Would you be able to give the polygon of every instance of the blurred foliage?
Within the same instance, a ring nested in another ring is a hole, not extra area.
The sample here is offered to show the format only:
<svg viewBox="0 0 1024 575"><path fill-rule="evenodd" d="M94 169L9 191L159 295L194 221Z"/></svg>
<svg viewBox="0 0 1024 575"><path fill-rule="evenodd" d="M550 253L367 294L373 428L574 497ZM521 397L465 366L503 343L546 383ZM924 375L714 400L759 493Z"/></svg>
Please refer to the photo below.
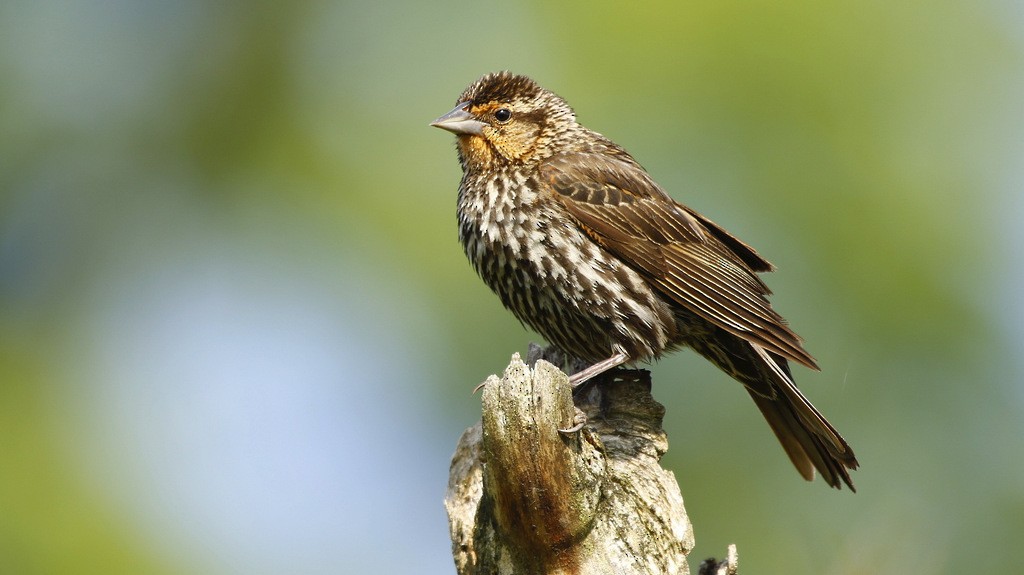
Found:
<svg viewBox="0 0 1024 575"><path fill-rule="evenodd" d="M1024 416L1020 233L1024 185L1024 12L1009 2L751 2L381 3L12 1L0 6L0 474L0 573L450 571L441 504L449 449L479 414L470 389L536 336L524 331L475 277L455 241L454 200L459 173L450 136L427 127L479 74L504 68L531 75L572 102L582 122L626 146L672 194L757 246L781 270L768 278L778 305L823 364L823 374L800 372L797 380L858 450L857 495L802 484L738 387L685 351L653 367L657 398L666 404L672 448L664 463L678 475L696 530L697 556L720 555L735 541L750 571L829 574L1022 572L1024 563L1011 547L1024 531ZM306 490L313 459L352 483ZM239 439L223 441L224 422L239 422Z"/></svg>

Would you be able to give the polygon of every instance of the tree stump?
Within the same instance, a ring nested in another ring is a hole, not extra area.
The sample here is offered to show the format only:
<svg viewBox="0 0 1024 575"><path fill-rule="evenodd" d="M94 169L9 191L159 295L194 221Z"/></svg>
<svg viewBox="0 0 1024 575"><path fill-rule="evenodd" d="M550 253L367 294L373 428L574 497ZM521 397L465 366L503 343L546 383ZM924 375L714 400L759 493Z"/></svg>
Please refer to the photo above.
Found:
<svg viewBox="0 0 1024 575"><path fill-rule="evenodd" d="M598 575L689 574L686 558L693 547L693 533L674 474L661 468L658 461L667 450L667 438L661 426L665 408L652 399L649 371L613 372L574 397L566 375L552 364L540 359L532 369L516 354L500 380L493 375L482 385L482 421L463 433L452 459L446 502L455 561L459 575L592 574ZM733 554L728 562L713 565L713 573L736 573Z"/></svg>

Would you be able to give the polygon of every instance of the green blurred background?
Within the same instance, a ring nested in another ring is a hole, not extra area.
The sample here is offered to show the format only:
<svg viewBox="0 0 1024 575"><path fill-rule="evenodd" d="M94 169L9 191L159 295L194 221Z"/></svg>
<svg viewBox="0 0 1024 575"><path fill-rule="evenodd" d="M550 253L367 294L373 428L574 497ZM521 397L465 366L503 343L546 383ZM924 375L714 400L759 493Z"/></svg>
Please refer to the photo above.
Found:
<svg viewBox="0 0 1024 575"><path fill-rule="evenodd" d="M474 275L457 245L454 206L459 172L450 135L428 127L479 74L506 68L531 75L572 102L583 122L628 148L673 195L751 242L780 268L769 279L776 305L807 340L824 372L797 371L802 387L854 445L861 462L856 495L801 481L741 388L691 353L679 352L654 367L655 396L667 406L671 449L664 462L678 477L697 533L696 557L719 555L734 541L749 573L1024 573L1017 545L1024 534L1024 316L1020 221L1024 205L1024 9L1010 1L819 2L795 1L440 3L8 1L0 5L0 573L452 573L443 505L449 456L461 431L479 417L479 398L469 390L537 336L524 331Z"/></svg>

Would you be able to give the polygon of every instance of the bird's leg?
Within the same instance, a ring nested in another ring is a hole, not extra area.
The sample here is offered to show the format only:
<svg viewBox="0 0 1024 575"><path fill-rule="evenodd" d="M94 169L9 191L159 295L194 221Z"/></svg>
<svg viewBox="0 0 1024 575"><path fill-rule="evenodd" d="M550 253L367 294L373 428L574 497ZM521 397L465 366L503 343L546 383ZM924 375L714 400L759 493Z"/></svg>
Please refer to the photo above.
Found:
<svg viewBox="0 0 1024 575"><path fill-rule="evenodd" d="M625 363L629 360L629 356L623 351L617 351L614 355L604 360L598 362L574 374L570 378L570 383L575 389L588 380L598 375Z"/></svg>
<svg viewBox="0 0 1024 575"><path fill-rule="evenodd" d="M573 389L574 401L582 396L590 386L588 384L596 382L594 378L605 374L629 360L628 355L622 351L618 351L613 356L592 365L570 376L570 383ZM587 415L577 408L573 426L567 429L561 429L557 431L567 435L581 430L587 423Z"/></svg>

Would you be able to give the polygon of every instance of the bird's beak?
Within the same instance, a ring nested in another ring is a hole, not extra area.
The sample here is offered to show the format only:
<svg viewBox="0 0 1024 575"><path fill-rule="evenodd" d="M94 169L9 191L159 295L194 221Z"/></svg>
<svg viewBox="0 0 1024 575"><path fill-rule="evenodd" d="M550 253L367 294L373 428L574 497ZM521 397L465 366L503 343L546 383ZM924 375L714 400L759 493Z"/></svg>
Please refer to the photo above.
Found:
<svg viewBox="0 0 1024 575"><path fill-rule="evenodd" d="M437 127L451 132L458 135L466 134L471 135L482 135L482 130L486 123L476 120L468 110L470 103L469 101L457 104L454 109L430 123L430 126Z"/></svg>

